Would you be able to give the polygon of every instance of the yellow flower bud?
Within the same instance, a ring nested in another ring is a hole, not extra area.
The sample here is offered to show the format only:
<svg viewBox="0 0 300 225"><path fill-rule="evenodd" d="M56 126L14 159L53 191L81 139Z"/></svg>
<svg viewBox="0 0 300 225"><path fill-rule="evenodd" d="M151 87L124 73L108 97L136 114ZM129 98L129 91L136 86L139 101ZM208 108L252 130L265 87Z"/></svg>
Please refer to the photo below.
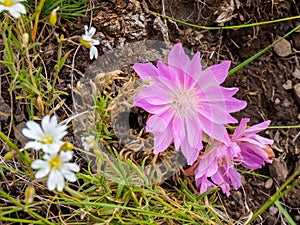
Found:
<svg viewBox="0 0 300 225"><path fill-rule="evenodd" d="M63 151L67 151L72 149L73 148L73 144L72 144L69 142L63 142L65 143L61 146L60 150Z"/></svg>
<svg viewBox="0 0 300 225"><path fill-rule="evenodd" d="M11 151L7 153L6 153L4 157L4 160L7 161L12 159L16 157L17 153L15 151Z"/></svg>
<svg viewBox="0 0 300 225"><path fill-rule="evenodd" d="M57 8L53 10L50 14L49 19L49 23L52 27L53 26L56 24L57 20L57 13L56 13L59 8L58 6Z"/></svg>
<svg viewBox="0 0 300 225"><path fill-rule="evenodd" d="M22 40L23 46L27 46L29 42L29 34L27 33L23 33L22 38Z"/></svg>
<svg viewBox="0 0 300 225"><path fill-rule="evenodd" d="M32 203L34 199L35 193L35 189L33 185L31 183L25 190L25 197L24 201L26 205L28 205Z"/></svg>

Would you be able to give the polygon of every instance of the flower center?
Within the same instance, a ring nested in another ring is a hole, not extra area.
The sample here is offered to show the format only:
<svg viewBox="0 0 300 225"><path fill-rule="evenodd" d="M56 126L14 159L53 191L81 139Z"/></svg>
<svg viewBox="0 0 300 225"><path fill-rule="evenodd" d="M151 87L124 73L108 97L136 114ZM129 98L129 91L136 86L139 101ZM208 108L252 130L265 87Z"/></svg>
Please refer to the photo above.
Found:
<svg viewBox="0 0 300 225"><path fill-rule="evenodd" d="M9 7L13 5L14 5L14 1L12 0L4 0L4 1L0 3L3 5Z"/></svg>
<svg viewBox="0 0 300 225"><path fill-rule="evenodd" d="M55 141L54 140L52 136L48 134L44 134L40 142L43 144L51 144Z"/></svg>
<svg viewBox="0 0 300 225"><path fill-rule="evenodd" d="M192 90L182 90L175 94L172 99L171 104L176 111L179 116L184 117L187 115L189 115L197 111L198 99L194 89L190 89Z"/></svg>
<svg viewBox="0 0 300 225"><path fill-rule="evenodd" d="M62 161L60 159L58 155L56 156L49 161L50 168L53 169L53 168L56 169L60 169Z"/></svg>
<svg viewBox="0 0 300 225"><path fill-rule="evenodd" d="M89 42L91 41L84 40L82 37L80 40L81 45L87 48L91 48L92 46L93 45Z"/></svg>

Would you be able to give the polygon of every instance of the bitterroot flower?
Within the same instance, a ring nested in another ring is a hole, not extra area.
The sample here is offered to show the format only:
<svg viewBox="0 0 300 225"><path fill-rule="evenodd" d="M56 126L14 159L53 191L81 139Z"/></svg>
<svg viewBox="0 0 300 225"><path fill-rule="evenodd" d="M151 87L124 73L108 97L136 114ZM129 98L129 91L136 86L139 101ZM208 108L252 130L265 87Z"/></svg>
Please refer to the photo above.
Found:
<svg viewBox="0 0 300 225"><path fill-rule="evenodd" d="M156 67L150 63L137 63L132 66L141 79L146 80L151 79L152 83L138 93L134 100L134 105L142 108L152 114L147 123L146 128L148 132L153 132L155 137L154 146L154 153L157 154L165 150L173 140L176 150L181 150L190 166L194 163L203 147L202 142L202 131L213 138L228 145L230 144L230 140L224 124L238 122L229 114L245 108L246 102L232 97L238 90L238 88L226 88L219 86L226 78L230 65L230 61L226 61L220 64L211 66L202 71L200 59L200 52L196 53L192 60L186 55L181 44L176 44L168 54L167 65L160 61L158 62Z"/></svg>
<svg viewBox="0 0 300 225"><path fill-rule="evenodd" d="M65 179L71 182L77 181L76 172L79 172L80 168L76 163L69 163L73 156L73 151L62 151L58 154L46 154L43 156L43 160L38 159L31 163L31 167L34 169L38 169L38 172L34 175L37 179L45 177L49 174L47 182L47 186L50 191L55 190L62 191L65 186Z"/></svg>
<svg viewBox="0 0 300 225"><path fill-rule="evenodd" d="M91 27L88 31L88 26L86 25L84 26L85 32L85 33L80 40L80 43L84 46L90 49L90 59L92 60L93 58L97 59L98 57L98 51L95 45L99 45L100 44L99 40L96 40L92 38L96 31L97 30L93 27Z"/></svg>
<svg viewBox="0 0 300 225"><path fill-rule="evenodd" d="M25 0L0 0L0 12L4 11L8 11L10 15L14 17L15 18L19 18L21 14L26 14L26 10L24 5L19 2L27 1Z"/></svg>
<svg viewBox="0 0 300 225"><path fill-rule="evenodd" d="M227 146L223 143L218 141L214 141L213 143L209 144L209 148L205 152L199 156L198 166L195 171L195 176L196 184L200 189L200 194L206 191L210 188L216 185L220 186L223 192L228 196L230 195L230 185L231 183L236 190L241 186L241 175L237 171L234 164L234 160L239 156L239 151Z"/></svg>
<svg viewBox="0 0 300 225"><path fill-rule="evenodd" d="M41 150L45 153L54 154L58 152L63 144L63 143L64 142L60 140L67 134L67 126L65 125L58 125L56 116L52 116L51 119L49 115L47 115L42 119L41 124L41 126L37 123L33 121L29 121L26 123L26 127L22 131L23 135L30 139L32 139L35 141L30 141L25 145L25 149L31 148L35 150L38 150L43 149Z"/></svg>
<svg viewBox="0 0 300 225"><path fill-rule="evenodd" d="M260 132L268 127L271 121L266 121L255 125L251 127L247 128L247 123L251 120L248 118L243 118L231 138L232 142L235 143L236 147L240 148L241 159L241 163L245 168L250 169L257 169L262 167L266 163L272 163L272 158L275 156L270 145L272 145L274 141L257 135L258 132Z"/></svg>

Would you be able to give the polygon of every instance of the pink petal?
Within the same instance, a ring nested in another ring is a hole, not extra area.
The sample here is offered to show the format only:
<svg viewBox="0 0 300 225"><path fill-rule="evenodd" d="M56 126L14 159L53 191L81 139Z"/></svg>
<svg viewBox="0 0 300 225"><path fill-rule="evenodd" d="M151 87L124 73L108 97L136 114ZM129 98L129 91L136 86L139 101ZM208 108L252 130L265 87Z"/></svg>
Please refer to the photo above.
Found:
<svg viewBox="0 0 300 225"><path fill-rule="evenodd" d="M183 154L187 161L188 166L189 165L192 165L197 159L199 155L200 150L203 148L202 143L202 142L198 144L201 144L201 148L195 148L190 146L188 141L186 136L185 138L183 138L181 145L181 150Z"/></svg>
<svg viewBox="0 0 300 225"><path fill-rule="evenodd" d="M175 150L179 150L179 148L181 144L181 142L185 135L185 130L184 121L177 116L175 115L173 119L172 129L174 141Z"/></svg>
<svg viewBox="0 0 300 225"><path fill-rule="evenodd" d="M202 71L202 67L200 59L200 52L197 52L194 56L190 62L188 69L188 74L192 77L196 78L200 76Z"/></svg>
<svg viewBox="0 0 300 225"><path fill-rule="evenodd" d="M230 67L231 62L229 61L225 61L219 64L208 67L207 69L211 70L211 71L216 78L218 82L218 84L220 84L224 82L227 76L228 72L228 71Z"/></svg>
<svg viewBox="0 0 300 225"><path fill-rule="evenodd" d="M159 76L158 75L158 72L156 67L153 64L149 63L135 63L133 66L133 68L137 74L138 74L140 78L144 80L144 79L148 79Z"/></svg>
<svg viewBox="0 0 300 225"><path fill-rule="evenodd" d="M245 101L239 100L235 98L231 98L225 101L226 108L226 111L230 113L235 112L237 112L243 109L247 106L247 102Z"/></svg>
<svg viewBox="0 0 300 225"><path fill-rule="evenodd" d="M230 145L231 141L230 141L228 133L226 129L223 124L217 124L210 121L208 119L201 115L199 115L199 119L201 126L202 130L207 134L213 138L227 145Z"/></svg>
<svg viewBox="0 0 300 225"><path fill-rule="evenodd" d="M202 102L197 108L197 110L201 115L205 117L213 123L222 124L232 123L236 123L238 121L230 115L228 111L227 113L225 102L219 102L219 104L218 104L215 102Z"/></svg>
<svg viewBox="0 0 300 225"><path fill-rule="evenodd" d="M154 154L157 154L167 149L170 144L171 144L172 138L172 130L170 124L164 132L155 132L154 135Z"/></svg>
<svg viewBox="0 0 300 225"><path fill-rule="evenodd" d="M153 115L148 119L147 124L147 131L156 132L163 132L168 126L172 119L174 115L174 110L171 109L167 109L166 111L162 113L157 115Z"/></svg>
<svg viewBox="0 0 300 225"><path fill-rule="evenodd" d="M202 131L200 126L200 122L198 120L197 116L194 116L186 118L185 122L186 126L188 142L189 142L190 146L194 148L197 147L202 140L201 141L202 135Z"/></svg>
<svg viewBox="0 0 300 225"><path fill-rule="evenodd" d="M272 122L269 120L264 122L263 122L250 127L249 128L245 130L244 135L248 135L247 136L256 134L257 133L263 131L261 130L265 130L270 124Z"/></svg>
<svg viewBox="0 0 300 225"><path fill-rule="evenodd" d="M173 68L176 68L181 71L186 72L189 65L190 61L189 57L186 55L182 46L181 43L177 43L179 44L174 45L168 55L168 65Z"/></svg>
<svg viewBox="0 0 300 225"><path fill-rule="evenodd" d="M247 125L247 123L251 120L248 118L242 118L239 125L238 126L235 130L232 138L234 140L240 136L241 136L243 131L246 129Z"/></svg>

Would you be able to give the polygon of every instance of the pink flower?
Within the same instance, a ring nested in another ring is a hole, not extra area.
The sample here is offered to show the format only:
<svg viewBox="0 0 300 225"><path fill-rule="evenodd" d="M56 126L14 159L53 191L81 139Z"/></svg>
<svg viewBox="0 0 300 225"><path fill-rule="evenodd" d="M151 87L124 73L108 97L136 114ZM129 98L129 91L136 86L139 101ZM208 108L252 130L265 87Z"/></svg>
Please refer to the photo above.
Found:
<svg viewBox="0 0 300 225"><path fill-rule="evenodd" d="M241 185L241 175L236 171L234 163L234 159L239 155L238 149L226 146L224 143L217 141L213 141L213 143L208 144L208 148L204 153L199 156L198 164L194 172L195 176L196 184L200 189L200 193L203 193L213 186L218 185L222 190L228 197L230 194L230 184L232 184L236 191Z"/></svg>
<svg viewBox="0 0 300 225"><path fill-rule="evenodd" d="M172 49L168 55L168 66L159 60L156 67L150 63L136 63L133 67L142 80L152 79L152 83L138 93L134 101L134 105L142 108L152 114L147 123L146 128L148 132L153 132L155 137L154 146L154 153L157 154L165 150L173 140L176 151L180 148L189 165L193 164L197 158L202 147L202 131L213 138L228 145L230 144L230 140L224 124L238 122L229 114L245 108L247 102L238 100L232 97L238 90L238 88L226 88L219 86L226 78L230 65L230 61L226 61L220 64L215 65L202 70L200 59L200 52L196 53L192 60L186 55L181 44L176 44Z"/></svg>
<svg viewBox="0 0 300 225"><path fill-rule="evenodd" d="M274 153L269 145L273 144L273 140L262 137L256 134L265 129L270 125L270 121L266 121L258 124L251 127L247 128L247 123L251 120L248 118L243 118L230 139L240 148L240 152L241 156L240 157L241 163L245 168L250 169L257 169L262 167L266 163L272 163L272 158L274 157Z"/></svg>

